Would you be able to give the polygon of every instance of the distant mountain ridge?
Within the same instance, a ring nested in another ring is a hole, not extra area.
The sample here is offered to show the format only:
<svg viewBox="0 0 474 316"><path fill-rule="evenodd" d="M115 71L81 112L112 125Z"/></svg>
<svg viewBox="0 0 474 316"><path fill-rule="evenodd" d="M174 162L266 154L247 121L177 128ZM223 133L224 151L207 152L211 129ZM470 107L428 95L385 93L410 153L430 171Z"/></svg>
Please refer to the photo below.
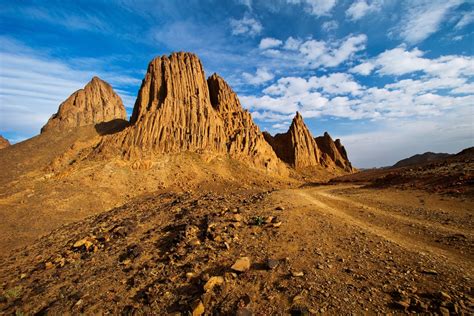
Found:
<svg viewBox="0 0 474 316"><path fill-rule="evenodd" d="M398 168L410 166L434 161L447 158L453 155L446 153L440 153L426 152L422 154L417 154L407 158L401 160L394 164L391 168Z"/></svg>

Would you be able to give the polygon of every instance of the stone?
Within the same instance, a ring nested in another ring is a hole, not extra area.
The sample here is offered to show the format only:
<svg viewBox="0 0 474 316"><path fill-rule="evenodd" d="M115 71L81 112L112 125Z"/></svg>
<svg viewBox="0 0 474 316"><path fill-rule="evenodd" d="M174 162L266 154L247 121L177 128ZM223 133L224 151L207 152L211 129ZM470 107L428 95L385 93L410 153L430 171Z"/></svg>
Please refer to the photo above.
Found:
<svg viewBox="0 0 474 316"><path fill-rule="evenodd" d="M276 259L274 259L268 258L266 261L266 265L269 270L273 270L274 269L279 265L280 261Z"/></svg>
<svg viewBox="0 0 474 316"><path fill-rule="evenodd" d="M243 219L242 215L238 214L234 214L233 217L232 221L233 220L235 222L241 222Z"/></svg>
<svg viewBox="0 0 474 316"><path fill-rule="evenodd" d="M450 314L450 312L448 308L443 307L439 307L439 313L443 316L449 316Z"/></svg>
<svg viewBox="0 0 474 316"><path fill-rule="evenodd" d="M87 250L89 250L93 245L93 243L88 239L90 238L86 238L79 240L74 243L73 248L79 248L83 247Z"/></svg>
<svg viewBox="0 0 474 316"><path fill-rule="evenodd" d="M250 269L251 264L250 260L251 259L247 257L244 257L237 259L235 263L231 266L231 269L237 272L244 272Z"/></svg>
<svg viewBox="0 0 474 316"><path fill-rule="evenodd" d="M46 262L45 265L45 269L50 269L54 268L54 264L51 262Z"/></svg>
<svg viewBox="0 0 474 316"><path fill-rule="evenodd" d="M284 209L284 207L280 206L278 206L274 209L278 211L283 211Z"/></svg>
<svg viewBox="0 0 474 316"><path fill-rule="evenodd" d="M205 311L205 307L201 300L196 300L191 306L192 312L192 316L201 316Z"/></svg>
<svg viewBox="0 0 474 316"><path fill-rule="evenodd" d="M220 285L224 283L224 278L221 276L212 276L214 277L210 277L208 281L205 284L203 288L205 292L208 292L212 290L216 285Z"/></svg>
<svg viewBox="0 0 474 316"><path fill-rule="evenodd" d="M272 226L275 228L277 228L281 226L282 224L281 220L280 222L274 223Z"/></svg>
<svg viewBox="0 0 474 316"><path fill-rule="evenodd" d="M305 274L301 271L294 271L290 274L294 277L303 277L304 275Z"/></svg>
<svg viewBox="0 0 474 316"><path fill-rule="evenodd" d="M1 135L0 136L0 149L2 149L10 146L11 145L9 141Z"/></svg>
<svg viewBox="0 0 474 316"><path fill-rule="evenodd" d="M82 126L107 122L119 119L126 120L126 111L121 99L114 91L112 87L106 82L97 77L93 77L91 81L82 89L75 92L64 101L60 105L57 113L53 115L41 129L41 133L54 130L59 132Z"/></svg>

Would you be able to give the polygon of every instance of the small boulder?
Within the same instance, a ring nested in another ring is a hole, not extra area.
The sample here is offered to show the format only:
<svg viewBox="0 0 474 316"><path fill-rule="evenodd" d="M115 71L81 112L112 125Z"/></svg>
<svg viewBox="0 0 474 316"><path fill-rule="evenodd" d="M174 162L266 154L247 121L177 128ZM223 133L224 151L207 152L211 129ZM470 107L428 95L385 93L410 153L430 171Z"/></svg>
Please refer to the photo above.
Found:
<svg viewBox="0 0 474 316"><path fill-rule="evenodd" d="M239 258L231 267L231 269L237 272L244 272L250 269L250 267L251 263L249 258L247 257L241 257L243 258Z"/></svg>
<svg viewBox="0 0 474 316"><path fill-rule="evenodd" d="M205 307L201 300L197 300L191 305L192 311L192 316L201 316L205 311Z"/></svg>

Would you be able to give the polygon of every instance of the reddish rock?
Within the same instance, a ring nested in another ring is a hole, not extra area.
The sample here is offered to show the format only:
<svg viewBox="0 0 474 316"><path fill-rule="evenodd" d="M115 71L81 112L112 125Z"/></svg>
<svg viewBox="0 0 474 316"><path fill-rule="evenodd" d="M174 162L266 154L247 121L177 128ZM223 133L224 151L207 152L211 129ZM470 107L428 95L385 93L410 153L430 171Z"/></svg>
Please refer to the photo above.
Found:
<svg viewBox="0 0 474 316"><path fill-rule="evenodd" d="M7 139L0 135L0 149L2 149L10 146L11 145L9 141Z"/></svg>
<svg viewBox="0 0 474 316"><path fill-rule="evenodd" d="M270 146L265 142L262 134L252 120L251 115L242 108L236 95L224 80L215 74L206 80L202 64L195 54L182 52L156 58L151 61L141 86L131 119L131 125L127 129L104 140L97 150L101 152L118 152L128 158L152 154L156 155L186 151L197 152L207 152L227 155L265 169L284 173L286 169Z"/></svg>
<svg viewBox="0 0 474 316"><path fill-rule="evenodd" d="M303 120L302 116L297 112L287 133L277 134L273 137L267 133L264 134L266 140L273 148L279 158L296 169L307 167L320 165L320 152L315 141Z"/></svg>
<svg viewBox="0 0 474 316"><path fill-rule="evenodd" d="M41 128L41 133L52 130L57 131L64 131L76 127L94 124L111 121L115 119L126 119L126 112L121 99L114 91L112 87L106 82L97 77L93 77L91 81L82 89L75 92L60 105L58 112L51 117L47 123Z"/></svg>
<svg viewBox="0 0 474 316"><path fill-rule="evenodd" d="M338 167L348 172L353 172L354 170L349 160L348 161L347 153L344 147L338 138L335 142L326 131L323 136L317 137L315 139L318 147L322 153L321 158L321 162L323 166L328 167Z"/></svg>

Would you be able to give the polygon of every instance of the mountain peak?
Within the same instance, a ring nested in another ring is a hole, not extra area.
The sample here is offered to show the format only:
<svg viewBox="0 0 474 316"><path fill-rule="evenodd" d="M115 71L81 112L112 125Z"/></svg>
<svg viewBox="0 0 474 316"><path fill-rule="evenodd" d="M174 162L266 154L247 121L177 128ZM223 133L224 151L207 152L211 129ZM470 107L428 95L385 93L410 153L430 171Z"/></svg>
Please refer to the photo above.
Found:
<svg viewBox="0 0 474 316"><path fill-rule="evenodd" d="M41 133L52 130L63 131L81 126L94 124L111 121L115 119L126 119L126 112L121 99L109 84L95 75L88 84L82 89L76 91L63 102L60 105L57 113L53 115L41 129Z"/></svg>

